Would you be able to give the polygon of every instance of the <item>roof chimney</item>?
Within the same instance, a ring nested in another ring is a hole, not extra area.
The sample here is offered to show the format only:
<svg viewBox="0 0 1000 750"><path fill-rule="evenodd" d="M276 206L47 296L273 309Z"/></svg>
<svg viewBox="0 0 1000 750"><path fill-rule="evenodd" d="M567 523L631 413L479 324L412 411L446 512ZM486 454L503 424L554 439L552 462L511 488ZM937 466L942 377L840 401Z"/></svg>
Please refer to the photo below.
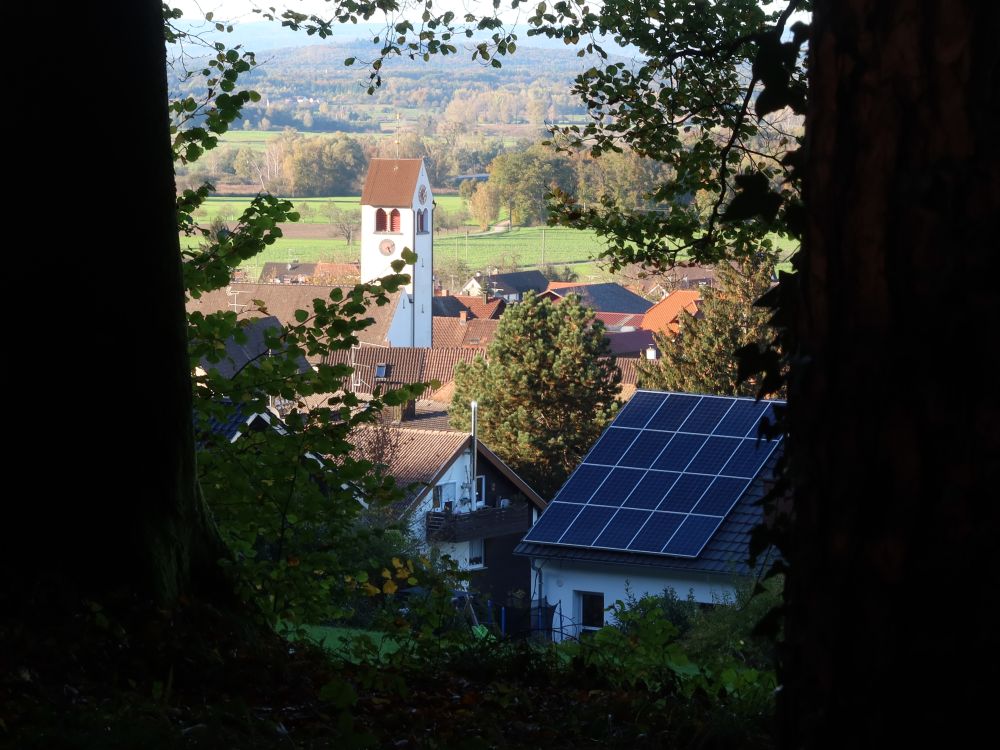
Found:
<svg viewBox="0 0 1000 750"><path fill-rule="evenodd" d="M459 320L461 325L465 325L467 322L467 318L468 314L467 310L463 310L459 312Z"/></svg>

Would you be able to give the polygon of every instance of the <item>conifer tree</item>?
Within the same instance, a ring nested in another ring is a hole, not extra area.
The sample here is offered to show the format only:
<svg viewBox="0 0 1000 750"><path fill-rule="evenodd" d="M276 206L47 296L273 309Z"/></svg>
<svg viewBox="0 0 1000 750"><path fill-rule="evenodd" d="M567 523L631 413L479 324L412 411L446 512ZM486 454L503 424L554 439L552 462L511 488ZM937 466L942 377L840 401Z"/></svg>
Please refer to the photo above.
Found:
<svg viewBox="0 0 1000 750"><path fill-rule="evenodd" d="M763 348L773 337L767 324L769 311L753 304L769 289L774 271L774 257L762 252L731 265L725 262L717 267L718 287L706 289L697 317L685 312L680 321L680 330L675 336L659 333L654 336L662 357L655 361L639 361L639 387L686 392L755 396L759 386L754 378L739 381L737 350L755 344Z"/></svg>
<svg viewBox="0 0 1000 750"><path fill-rule="evenodd" d="M470 428L470 401L478 401L478 426L480 438L546 498L553 494L594 443L617 409L620 375L605 338L603 324L593 321L593 312L583 306L575 294L557 303L530 294L522 303L509 307L500 321L494 341L489 348L487 361L479 357L471 364L460 363L455 374L455 391L451 411L451 424L458 429Z"/></svg>

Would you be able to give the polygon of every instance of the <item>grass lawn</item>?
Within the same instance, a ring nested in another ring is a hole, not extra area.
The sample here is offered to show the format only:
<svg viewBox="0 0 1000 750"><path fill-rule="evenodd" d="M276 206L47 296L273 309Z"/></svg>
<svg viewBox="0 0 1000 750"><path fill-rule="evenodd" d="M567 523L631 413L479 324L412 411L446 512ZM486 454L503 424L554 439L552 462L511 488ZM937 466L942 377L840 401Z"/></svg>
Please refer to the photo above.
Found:
<svg viewBox="0 0 1000 750"><path fill-rule="evenodd" d="M332 654L342 659L356 663L360 661L352 652L351 645L351 640L364 636L371 640L372 648L377 651L380 658L398 651L400 647L399 642L381 632L353 628L322 626L306 626L306 638L316 643Z"/></svg>

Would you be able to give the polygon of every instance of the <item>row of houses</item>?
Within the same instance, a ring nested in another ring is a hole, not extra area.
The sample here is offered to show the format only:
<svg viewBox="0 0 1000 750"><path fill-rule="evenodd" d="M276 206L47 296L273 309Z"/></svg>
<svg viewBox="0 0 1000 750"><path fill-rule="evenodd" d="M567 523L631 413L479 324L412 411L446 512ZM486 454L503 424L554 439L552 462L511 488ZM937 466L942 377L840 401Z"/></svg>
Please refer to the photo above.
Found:
<svg viewBox="0 0 1000 750"><path fill-rule="evenodd" d="M415 487L393 511L421 544L452 556L471 576L471 585L492 601L512 610L508 622L523 629L545 630L555 638L578 637L603 623L607 606L630 590L636 594L672 588L705 603L731 595L738 579L751 573L745 564L749 531L760 519L759 500L781 446L757 439L759 422L773 419L773 405L741 399L636 391L637 358L656 356L653 333L676 334L684 314L697 315L702 283L693 269L656 303L616 283L551 283L537 270L475 277L457 295L433 293L433 198L421 160L378 160L374 160L362 195L360 282L374 281L388 273L406 247L417 250L417 260L403 266L411 282L365 312L372 324L357 333L358 345L326 355L326 363L348 365L353 372L339 386L365 400L385 388L438 381L409 403L395 409L387 422L357 430L354 439L356 455L384 465L400 485ZM542 497L474 435L450 429L447 419L456 365L487 354L503 312L530 291L558 302L578 294L604 327L622 377L624 409L553 498ZM233 372L265 355L263 330L296 323L295 310L311 310L315 299L328 299L335 285L310 283L333 268L274 267L257 283L236 283L188 302L189 312L233 311L250 319L245 344L227 344L224 362L201 365ZM309 397L315 405L330 394Z"/></svg>

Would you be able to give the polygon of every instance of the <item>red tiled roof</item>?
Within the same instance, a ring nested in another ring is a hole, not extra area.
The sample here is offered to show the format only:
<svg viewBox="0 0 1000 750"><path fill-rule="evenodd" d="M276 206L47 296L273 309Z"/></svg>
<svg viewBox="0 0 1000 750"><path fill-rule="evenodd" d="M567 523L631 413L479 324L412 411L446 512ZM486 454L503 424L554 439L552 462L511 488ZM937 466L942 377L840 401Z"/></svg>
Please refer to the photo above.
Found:
<svg viewBox="0 0 1000 750"><path fill-rule="evenodd" d="M697 304L701 297L700 290L676 290L670 294L647 311L642 322L642 326L650 331L675 333L679 330L678 319L685 310L692 315L697 312L698 308Z"/></svg>
<svg viewBox="0 0 1000 750"><path fill-rule="evenodd" d="M470 319L463 323L459 318L435 316L432 322L433 327L432 331L434 347L485 347L491 343L495 335L498 321L491 319Z"/></svg>
<svg viewBox="0 0 1000 750"><path fill-rule="evenodd" d="M352 350L339 350L331 353L325 360L327 364L338 364L353 365L355 374L344 382L343 387L359 394L371 394L376 383L382 383L385 388L397 388L404 385L437 380L441 384L437 390L427 389L421 394L422 398L450 402L450 386L454 378L454 369L458 362L470 362L478 355L485 355L485 349L481 347L424 348L404 347L359 347ZM385 377L380 379L375 378L377 365L385 365Z"/></svg>
<svg viewBox="0 0 1000 750"><path fill-rule="evenodd" d="M506 301L499 298L492 298L488 301L484 301L483 297L475 296L465 296L455 295L456 299L469 310L469 316L478 319L499 319L503 312L506 306Z"/></svg>
<svg viewBox="0 0 1000 750"><path fill-rule="evenodd" d="M463 432L411 428L393 425L382 425L376 426L360 425L351 432L350 439L354 446L352 457L385 465L389 474L395 478L398 484L405 486L414 482L426 484L432 482L438 473L451 462L470 439L470 434Z"/></svg>
<svg viewBox="0 0 1000 750"><path fill-rule="evenodd" d="M376 159L371 160L360 201L362 205L389 207L412 207L422 163L421 159Z"/></svg>

